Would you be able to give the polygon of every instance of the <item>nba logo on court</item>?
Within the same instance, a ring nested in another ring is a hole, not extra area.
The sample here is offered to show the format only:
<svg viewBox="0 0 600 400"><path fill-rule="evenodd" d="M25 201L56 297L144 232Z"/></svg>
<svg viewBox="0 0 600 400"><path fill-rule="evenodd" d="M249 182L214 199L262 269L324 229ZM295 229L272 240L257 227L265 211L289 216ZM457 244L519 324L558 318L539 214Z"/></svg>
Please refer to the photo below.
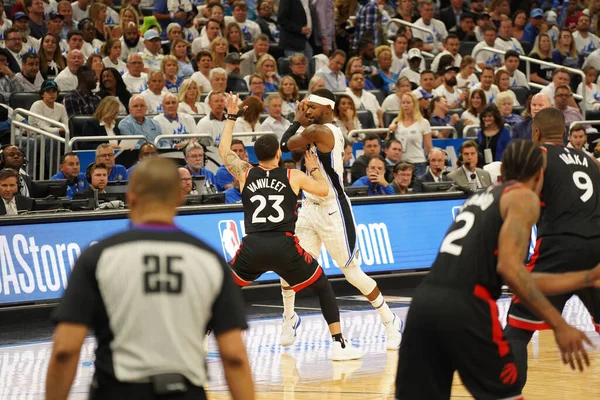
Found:
<svg viewBox="0 0 600 400"><path fill-rule="evenodd" d="M241 240L241 235L239 234L236 222L232 220L223 220L219 222L219 231L221 239L222 248L223 254L227 262L231 261L239 247Z"/></svg>

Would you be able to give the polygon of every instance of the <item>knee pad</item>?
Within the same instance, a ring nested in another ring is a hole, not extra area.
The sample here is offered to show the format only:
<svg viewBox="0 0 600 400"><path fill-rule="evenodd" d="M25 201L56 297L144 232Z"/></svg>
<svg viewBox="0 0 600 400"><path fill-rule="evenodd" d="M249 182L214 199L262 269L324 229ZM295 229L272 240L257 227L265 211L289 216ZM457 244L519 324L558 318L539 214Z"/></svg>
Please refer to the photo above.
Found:
<svg viewBox="0 0 600 400"><path fill-rule="evenodd" d="M372 278L365 274L359 266L353 263L349 266L344 268L340 268L344 274L348 282L354 286L365 296L369 294L374 290L377 285L375 281Z"/></svg>

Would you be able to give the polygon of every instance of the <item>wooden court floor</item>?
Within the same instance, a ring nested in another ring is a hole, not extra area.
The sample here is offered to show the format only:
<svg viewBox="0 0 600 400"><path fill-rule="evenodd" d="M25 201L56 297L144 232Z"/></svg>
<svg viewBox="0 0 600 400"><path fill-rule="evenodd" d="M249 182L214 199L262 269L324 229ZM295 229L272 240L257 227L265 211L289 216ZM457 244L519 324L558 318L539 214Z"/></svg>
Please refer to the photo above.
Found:
<svg viewBox="0 0 600 400"><path fill-rule="evenodd" d="M374 310L342 312L342 322L345 336L352 339L365 353L362 360L331 363L329 351L330 338L324 319L319 314L303 316L298 339L294 346L283 350L279 344L280 319L252 320L245 338L253 372L258 399L311 400L393 399L395 377L398 355L396 351L386 351L383 328L375 311ZM524 394L526 399L600 399L600 336L595 333L588 314L576 298L568 303L564 315L568 322L586 331L598 349L590 350L592 367L584 373L574 372L561 365L552 332L537 333L529 347L530 359L529 379ZM0 347L0 400L25 399L37 400L44 398L45 376L51 345L48 341ZM77 400L86 399L93 370L94 339L90 338L85 342L74 384L69 399ZM211 339L208 360L210 382L208 387L210 400L220 400L229 398L215 341ZM453 399L471 398L456 377L453 387ZM500 300L499 307L502 320L507 310L508 301ZM393 309L401 318L405 318L408 308L403 307Z"/></svg>
<svg viewBox="0 0 600 400"><path fill-rule="evenodd" d="M360 340L360 346L365 352L364 358L358 361L335 363L328 360L325 350L321 346L323 340L327 340L325 325L320 316L304 317L298 342L290 349L283 352L277 344L280 322L276 320L258 321L252 324L252 329L247 339L258 399L312 400L321 399L341 400L356 399L393 399L395 376L398 356L397 352L386 351L384 345L384 331L374 311L361 311L342 314L345 336ZM591 367L583 373L571 371L567 366L562 366L552 332L543 332L535 335L529 347L529 379L523 394L526 399L600 399L600 337L594 331L586 310L576 298L568 303L564 315L570 323L586 331L597 348L590 349ZM209 390L209 399L220 400L229 398L219 363L216 359L210 365L212 381ZM459 378L455 376L452 399L472 398L463 386ZM503 321L508 307L508 300L499 300L499 309ZM393 310L405 318L406 307Z"/></svg>

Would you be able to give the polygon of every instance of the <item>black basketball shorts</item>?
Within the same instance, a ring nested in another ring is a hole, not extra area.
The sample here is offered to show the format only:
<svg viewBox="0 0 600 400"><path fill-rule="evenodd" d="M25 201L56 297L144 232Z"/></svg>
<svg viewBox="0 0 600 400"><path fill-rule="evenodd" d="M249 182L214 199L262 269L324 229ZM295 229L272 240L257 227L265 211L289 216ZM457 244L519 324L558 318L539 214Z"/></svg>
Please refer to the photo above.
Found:
<svg viewBox="0 0 600 400"><path fill-rule="evenodd" d="M247 286L267 271L273 271L290 284L294 291L299 291L315 282L321 275L323 271L316 260L300 246L298 238L294 234L286 232L266 232L264 233L252 233L244 237L236 254L230 263L234 279L239 286Z"/></svg>
<svg viewBox="0 0 600 400"><path fill-rule="evenodd" d="M543 273L561 273L575 271L588 270L593 268L600 263L600 238L591 238L587 239L570 235L559 235L539 238L536 243L535 249L527 267L532 273L538 272ZM574 295L578 296L591 315L596 331L600 333L600 289L594 288L586 288L574 292L558 295L548 296L549 300L559 312L562 312L567 301ZM513 327L531 331L551 329L549 325L533 314L517 297L513 296L508 313L508 324Z"/></svg>
<svg viewBox="0 0 600 400"><path fill-rule="evenodd" d="M464 385L474 397L481 400L490 399L521 399L521 392L518 376L518 370L508 344L504 337L498 314L496 303L486 288L478 285L471 291L461 290L429 284L423 284L418 288L410 307L401 344L396 382L396 399L407 400L421 399L434 400L450 398L454 371L458 371Z"/></svg>

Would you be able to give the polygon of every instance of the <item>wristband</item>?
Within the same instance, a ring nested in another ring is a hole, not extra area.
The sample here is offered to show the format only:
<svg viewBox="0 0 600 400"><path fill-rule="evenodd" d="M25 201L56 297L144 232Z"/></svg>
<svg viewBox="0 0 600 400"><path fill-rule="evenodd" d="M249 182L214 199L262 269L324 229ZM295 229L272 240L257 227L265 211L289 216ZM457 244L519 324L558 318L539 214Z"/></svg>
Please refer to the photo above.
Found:
<svg viewBox="0 0 600 400"><path fill-rule="evenodd" d="M312 175L314 171L320 170L320 168L319 167L315 167L311 169L310 168L309 174Z"/></svg>
<svg viewBox="0 0 600 400"><path fill-rule="evenodd" d="M226 118L227 120L236 121L238 117L237 115L233 114L227 114Z"/></svg>
<svg viewBox="0 0 600 400"><path fill-rule="evenodd" d="M174 20L175 19L174 14L172 11L169 15L172 20Z"/></svg>

